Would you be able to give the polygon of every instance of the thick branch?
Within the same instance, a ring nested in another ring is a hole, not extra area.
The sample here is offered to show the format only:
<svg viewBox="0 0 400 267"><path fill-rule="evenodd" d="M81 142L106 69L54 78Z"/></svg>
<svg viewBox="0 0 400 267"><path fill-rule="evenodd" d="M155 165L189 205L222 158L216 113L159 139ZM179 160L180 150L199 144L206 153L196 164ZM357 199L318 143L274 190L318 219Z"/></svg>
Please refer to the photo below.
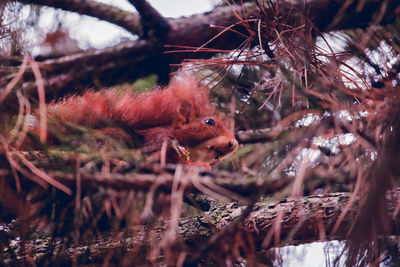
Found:
<svg viewBox="0 0 400 267"><path fill-rule="evenodd" d="M139 15L134 13L128 12L115 7L100 3L95 1L87 0L84 1L80 0L18 0L19 2L27 4L33 4L52 7L60 9L94 17L114 24L122 27L134 34L141 34L141 27L139 21Z"/></svg>
<svg viewBox="0 0 400 267"><path fill-rule="evenodd" d="M141 19L141 23L143 28L143 32L144 38L150 37L154 37L159 40L164 41L165 36L168 34L169 28L168 22L166 20L157 10L152 7L148 1L144 0L129 0L130 3L135 6L136 10L139 12Z"/></svg>
<svg viewBox="0 0 400 267"><path fill-rule="evenodd" d="M346 239L348 233L356 216L357 208L357 201L351 206L349 210L344 216L337 230L333 232L334 227L344 209L349 202L350 196L348 193L334 193L332 194L305 197L301 198L290 198L274 203L269 202L257 204L254 210L241 226L241 230L252 235L254 239L257 249L265 249L278 246L287 245L284 240L288 238L292 244L301 244L315 241L338 240ZM210 235L205 229L222 229L239 215L244 207L232 208L232 205L225 205L226 209L220 209L208 212L203 218L196 218L188 219L180 227L182 233L191 233L191 236L183 235L185 239L198 240L204 239L204 235L199 233L205 232ZM399 230L398 226L400 221L398 214L394 214L397 204L400 199L400 189L396 189L387 194L388 217L392 226L390 233L381 233L379 234L399 235ZM197 219L203 222L204 229L195 230L191 229ZM270 239L268 243L267 235L271 235ZM214 222L211 218L218 218ZM274 244L274 240L279 242ZM186 228L189 227L192 231Z"/></svg>
<svg viewBox="0 0 400 267"><path fill-rule="evenodd" d="M259 203L255 206L254 210L240 226L236 232L229 236L225 236L223 241L225 245L234 244L235 237L245 234L246 238L252 237L257 252L268 248L293 244L297 245L315 241L338 240L344 240L355 217L357 202L348 210L336 232L331 232L344 208L349 203L350 195L346 193L335 193L335 194L311 196L300 198L288 198L279 202ZM216 232L223 231L235 218L239 217L244 208L231 203L223 206L218 205L208 212L201 215L180 219L177 225L178 234L183 241L190 246L189 253L196 252L199 246L206 243ZM66 251L65 260L70 261L72 252L80 255L86 254L83 259L93 259L100 263L106 257L110 257L112 249L120 249L129 251L149 242L146 238L146 231L150 231L144 226L137 226L132 237L122 239L118 238L112 239L96 240L96 244L83 247L76 247L72 250ZM399 216L395 212L397 204L400 200L400 189L396 189L387 194L388 217L392 223L391 233L382 233L380 234L399 235ZM165 239L166 224L164 221L161 225L157 225L153 228L157 233L157 237L161 240ZM49 242L45 238L37 242L30 247L33 254L45 247L42 242ZM218 253L220 243L210 248L209 253ZM285 243L285 238L289 237L290 243ZM207 259L207 253L202 256Z"/></svg>
<svg viewBox="0 0 400 267"><path fill-rule="evenodd" d="M151 73L158 72L158 64L153 63L159 61L159 56L157 45L151 41L141 40L136 40L129 42L125 42L114 47L101 50L93 50L56 59L53 59L40 63L40 67L46 78L46 82L47 94L62 94L73 88L79 87L83 88L97 84L108 85L117 84L129 80L133 77L137 78ZM33 82L25 82L24 89L28 91L35 92L36 84ZM25 81L32 78L30 73L26 73Z"/></svg>

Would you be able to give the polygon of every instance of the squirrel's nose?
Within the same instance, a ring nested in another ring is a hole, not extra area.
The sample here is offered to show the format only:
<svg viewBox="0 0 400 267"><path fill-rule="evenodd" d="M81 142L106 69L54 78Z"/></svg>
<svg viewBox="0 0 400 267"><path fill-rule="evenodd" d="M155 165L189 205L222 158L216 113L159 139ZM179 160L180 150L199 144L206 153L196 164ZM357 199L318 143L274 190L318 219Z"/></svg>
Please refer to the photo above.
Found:
<svg viewBox="0 0 400 267"><path fill-rule="evenodd" d="M232 140L228 141L228 144L227 144L229 148L233 151L238 147L238 141L235 139L230 139Z"/></svg>

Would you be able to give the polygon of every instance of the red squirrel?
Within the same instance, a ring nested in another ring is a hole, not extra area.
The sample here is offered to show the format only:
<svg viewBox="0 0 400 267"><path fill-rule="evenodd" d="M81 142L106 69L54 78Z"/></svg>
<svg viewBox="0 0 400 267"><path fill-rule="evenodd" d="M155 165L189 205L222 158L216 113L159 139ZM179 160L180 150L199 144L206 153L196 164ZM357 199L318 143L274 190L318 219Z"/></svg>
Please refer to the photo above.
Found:
<svg viewBox="0 0 400 267"><path fill-rule="evenodd" d="M144 147L151 151L158 151L160 158L163 145L165 149L166 162L175 163L197 164L207 167L216 164L235 150L238 146L237 140L219 116L212 115L212 110L209 105L207 91L199 86L198 82L193 78L187 75L183 75L175 78L167 88L154 90L149 93L137 95L132 92L122 92L112 89L98 92L90 91L86 92L81 96L74 96L67 98L60 102L48 104L47 111L49 115L62 120L99 129L104 132L115 133L120 132L113 126L118 126L144 138ZM104 127L111 122L113 127Z"/></svg>

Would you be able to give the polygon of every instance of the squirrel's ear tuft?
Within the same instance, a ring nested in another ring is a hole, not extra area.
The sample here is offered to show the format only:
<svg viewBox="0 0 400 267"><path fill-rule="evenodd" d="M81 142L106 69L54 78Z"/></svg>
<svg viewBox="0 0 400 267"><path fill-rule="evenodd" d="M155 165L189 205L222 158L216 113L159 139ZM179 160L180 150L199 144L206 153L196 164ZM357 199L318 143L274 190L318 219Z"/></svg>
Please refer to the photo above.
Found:
<svg viewBox="0 0 400 267"><path fill-rule="evenodd" d="M184 101L180 103L177 108L177 113L178 115L175 124L175 126L179 127L188 123L192 120L191 115L192 117L192 108L193 106L191 101Z"/></svg>

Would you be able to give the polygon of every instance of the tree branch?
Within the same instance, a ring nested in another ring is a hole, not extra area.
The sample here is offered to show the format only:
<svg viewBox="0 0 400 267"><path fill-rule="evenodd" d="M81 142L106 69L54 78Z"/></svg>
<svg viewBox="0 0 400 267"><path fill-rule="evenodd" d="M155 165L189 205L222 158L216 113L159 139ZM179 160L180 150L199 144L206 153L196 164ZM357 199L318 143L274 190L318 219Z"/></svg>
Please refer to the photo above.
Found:
<svg viewBox="0 0 400 267"><path fill-rule="evenodd" d="M188 181L185 191L192 193L202 192L202 188L211 189L216 195L220 194L222 198L228 197L235 200L244 200L259 191L260 188L265 188L264 195L272 194L280 190L292 182L292 178L283 178L278 180L265 178L262 182L259 177L248 177L241 173L234 173L199 171L198 176L192 171L188 170L183 174ZM81 179L82 187L86 189L96 189L100 187L104 187L111 188L118 191L131 190L148 191L154 184L158 184L158 190L166 192L170 192L173 182L174 176L173 172L149 173L127 172L123 174L119 173L81 173ZM75 174L70 174L59 171L47 171L49 176L66 185L73 187L75 180ZM214 191L216 187L224 190L222 191Z"/></svg>
<svg viewBox="0 0 400 267"><path fill-rule="evenodd" d="M343 217L338 229L334 233L332 230L350 199L350 194L346 193L331 193L333 194L311 196L300 198L288 198L277 202L257 203L253 211L242 224L241 231L252 234L258 250L279 246L294 244L301 244L315 241L338 240L346 239L357 212L357 201L352 205L348 211ZM189 238L192 240L204 240L203 229L189 231L187 228L194 224L194 219L203 222L203 226L209 231L214 228L223 229L237 217L242 213L244 207L236 207L232 205L226 204L224 210L220 207L216 210L212 210L206 213L203 218L186 219L187 224L183 223L180 226L181 233L191 233L190 237L183 234L185 239ZM391 233L386 233L382 232L377 234L399 235L399 230L398 226L400 222L397 214L395 214L398 201L400 200L400 188L387 193L388 217L392 226ZM212 218L217 218L214 222ZM225 238L223 242L228 242ZM285 242L290 239L290 243ZM207 235L211 234L206 231Z"/></svg>
<svg viewBox="0 0 400 267"><path fill-rule="evenodd" d="M133 34L141 34L141 28L139 20L139 15L134 13L128 12L112 6L100 3L95 1L89 0L81 1L83 0L18 0L18 2L28 4L32 4L46 6L50 7L59 8L66 11L76 12L82 15L86 15L94 17L111 23L120 26L124 28Z"/></svg>
<svg viewBox="0 0 400 267"><path fill-rule="evenodd" d="M345 206L349 203L350 197L349 193L334 193L326 195L318 195L299 198L289 198L276 202L258 203L250 214L240 225L239 229L231 235L224 238L224 244L235 244L234 239L244 235L253 239L256 251L264 250L269 248L288 245L296 245L308 243L315 241L344 240L355 217L357 209L357 200L343 218L337 231L331 232ZM240 217L245 207L239 207L233 203L227 203L223 205L215 205L211 210L200 215L180 219L177 224L178 234L185 244L190 244L190 248L186 247L186 253L195 253L200 246L207 243L210 237L228 227L236 218ZM150 230L144 225L135 227L134 234L127 238L106 238L102 240L95 240L94 244L83 247L75 247L59 257L64 257L68 263L71 259L71 253L76 253L87 265L91 259L97 262L103 262L105 257L109 258L113 252L130 251L137 257L145 257L145 254L138 254L137 248L149 243L145 233ZM388 209L388 217L391 221L391 233L381 233L379 234L399 235L399 215L395 214L397 205L400 200L400 187L388 193L386 197ZM42 248L48 246L49 239L39 239L30 245L32 256L36 253L42 253L37 257L43 257ZM159 240L164 240L168 222L163 222L153 227ZM217 243L206 252L218 254L221 244ZM207 258L208 254L202 254L203 258Z"/></svg>
<svg viewBox="0 0 400 267"><path fill-rule="evenodd" d="M134 6L139 13L141 17L141 22L143 29L143 38L147 39L149 37L153 37L162 41L166 41L164 39L170 29L167 20L155 9L145 0L128 0Z"/></svg>
<svg viewBox="0 0 400 267"><path fill-rule="evenodd" d="M48 95L61 95L70 92L71 88L85 88L97 85L107 86L120 83L140 77L158 72L158 64L153 64L160 61L157 44L151 41L143 40L133 40L135 41L125 42L113 47L100 50L93 50L56 59L47 60L39 64L40 68L46 78L46 91ZM34 82L25 82L23 86L26 91L32 93L36 91L36 86ZM27 81L31 80L31 76L28 71L24 78Z"/></svg>

